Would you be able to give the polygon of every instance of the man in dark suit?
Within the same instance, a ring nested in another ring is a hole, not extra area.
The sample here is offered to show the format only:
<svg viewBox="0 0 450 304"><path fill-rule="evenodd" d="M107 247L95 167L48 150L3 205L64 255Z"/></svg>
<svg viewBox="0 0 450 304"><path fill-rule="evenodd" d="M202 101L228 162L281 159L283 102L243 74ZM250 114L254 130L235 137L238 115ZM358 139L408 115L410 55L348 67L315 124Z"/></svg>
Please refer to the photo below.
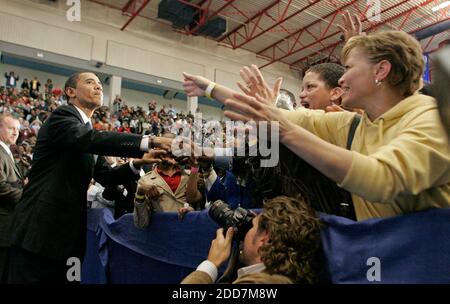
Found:
<svg viewBox="0 0 450 304"><path fill-rule="evenodd" d="M150 148L170 149L171 140L161 138L151 138L133 134L98 131L91 128L90 119L95 109L101 106L103 101L103 90L99 79L95 74L87 72L73 74L66 82L65 91L69 105L57 108L40 129L34 151L32 168L29 174L29 182L24 189L22 198L16 207L16 213L11 226L12 244L8 283L67 282L67 272L70 267L66 265L71 257L83 259L85 247L87 194L87 189L92 178L105 186L133 178L133 163L113 168L107 165L95 166L96 155L104 155L141 158ZM96 161L106 163L102 156Z"/></svg>
<svg viewBox="0 0 450 304"><path fill-rule="evenodd" d="M16 143L19 133L20 122L12 116L7 114L0 114L0 283L7 283L7 276L9 249L10 245L8 232L15 206L18 202L22 193L22 177L20 172L15 163L9 146Z"/></svg>

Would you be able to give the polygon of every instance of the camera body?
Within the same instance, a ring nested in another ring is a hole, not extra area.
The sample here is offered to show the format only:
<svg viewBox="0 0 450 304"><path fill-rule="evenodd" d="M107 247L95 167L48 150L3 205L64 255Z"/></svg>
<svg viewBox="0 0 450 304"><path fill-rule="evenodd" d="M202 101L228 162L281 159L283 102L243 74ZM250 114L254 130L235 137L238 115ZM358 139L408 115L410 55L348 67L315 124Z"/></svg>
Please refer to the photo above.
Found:
<svg viewBox="0 0 450 304"><path fill-rule="evenodd" d="M237 232L235 235L235 239L239 241L243 241L247 232L251 229L253 225L252 220L255 216L255 214L246 209L239 207L234 210L229 208L228 204L221 200L217 200L213 203L212 203L209 209L209 216L224 229L224 234L229 227L233 227L237 228Z"/></svg>

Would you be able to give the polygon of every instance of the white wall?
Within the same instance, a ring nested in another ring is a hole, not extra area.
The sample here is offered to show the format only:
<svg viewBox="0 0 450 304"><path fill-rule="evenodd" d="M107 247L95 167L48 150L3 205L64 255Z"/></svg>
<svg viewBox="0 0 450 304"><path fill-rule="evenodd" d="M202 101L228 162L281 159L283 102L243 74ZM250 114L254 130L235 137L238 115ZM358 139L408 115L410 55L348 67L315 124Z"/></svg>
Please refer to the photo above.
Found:
<svg viewBox="0 0 450 304"><path fill-rule="evenodd" d="M244 50L233 50L220 46L215 42L199 36L193 37L174 32L170 27L138 16L124 32L119 29L130 18L122 15L121 11L113 9L88 1L81 1L81 22L70 22L66 20L66 10L65 1L61 1L54 7L25 0L0 0L0 40L87 60L103 61L108 65L115 66L177 81L182 81L181 71L186 71L203 75L218 82L233 86L238 78L239 69L244 65L264 63L254 54ZM279 62L263 69L263 73L270 84L279 76L284 76L284 87L298 96L300 76L286 65Z"/></svg>
<svg viewBox="0 0 450 304"><path fill-rule="evenodd" d="M187 102L177 99L168 100L161 96L139 91L122 88L121 95L128 105L133 106L140 106L147 110L148 108L148 103L151 99L155 99L158 105L157 109L160 109L163 105L167 105L171 104L177 111L187 113ZM51 79L55 87L63 88L67 77L65 76L30 69L6 64L0 64L0 78L2 76L1 85L5 85L6 80L4 77L5 72L13 71L20 78L17 87L20 87L24 78L31 79L36 76L41 83L41 93L44 89L44 84L49 77ZM221 109L200 104L199 106L204 118L208 120L214 119L215 120L220 120L224 117ZM109 101L109 85L105 84L103 85L104 93L104 105L108 105Z"/></svg>

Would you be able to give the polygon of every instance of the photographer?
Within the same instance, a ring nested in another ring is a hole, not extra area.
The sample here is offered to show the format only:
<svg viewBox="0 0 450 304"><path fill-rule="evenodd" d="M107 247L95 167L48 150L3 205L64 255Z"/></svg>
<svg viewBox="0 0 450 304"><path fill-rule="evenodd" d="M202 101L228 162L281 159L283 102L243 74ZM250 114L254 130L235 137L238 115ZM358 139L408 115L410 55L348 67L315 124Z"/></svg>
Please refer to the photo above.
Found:
<svg viewBox="0 0 450 304"><path fill-rule="evenodd" d="M252 219L253 227L248 231L240 245L239 261L246 266L237 270L237 278L232 284L245 283L270 284L295 283L316 283L323 282L324 272L320 234L320 222L312 209L302 200L279 196L266 202L261 213ZM231 252L234 229L229 227L224 238L223 228L218 229L216 237L212 242L207 260L201 263L196 270L189 275L183 280L181 284L210 284L216 281L218 269L228 258Z"/></svg>

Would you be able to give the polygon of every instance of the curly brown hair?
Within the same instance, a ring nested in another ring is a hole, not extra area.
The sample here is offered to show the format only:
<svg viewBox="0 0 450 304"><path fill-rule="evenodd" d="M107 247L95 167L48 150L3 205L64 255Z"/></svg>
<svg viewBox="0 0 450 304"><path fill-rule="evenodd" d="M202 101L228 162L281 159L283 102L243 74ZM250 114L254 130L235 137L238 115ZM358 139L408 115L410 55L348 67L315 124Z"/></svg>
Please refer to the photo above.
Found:
<svg viewBox="0 0 450 304"><path fill-rule="evenodd" d="M283 196L279 196L265 202L259 221L258 232L267 231L269 235L269 241L261 247L259 252L262 260L266 267L265 271L271 274L281 274L290 278L296 283L319 283L324 281L325 277L325 269L320 234L321 223L314 210L301 198L294 198Z"/></svg>

